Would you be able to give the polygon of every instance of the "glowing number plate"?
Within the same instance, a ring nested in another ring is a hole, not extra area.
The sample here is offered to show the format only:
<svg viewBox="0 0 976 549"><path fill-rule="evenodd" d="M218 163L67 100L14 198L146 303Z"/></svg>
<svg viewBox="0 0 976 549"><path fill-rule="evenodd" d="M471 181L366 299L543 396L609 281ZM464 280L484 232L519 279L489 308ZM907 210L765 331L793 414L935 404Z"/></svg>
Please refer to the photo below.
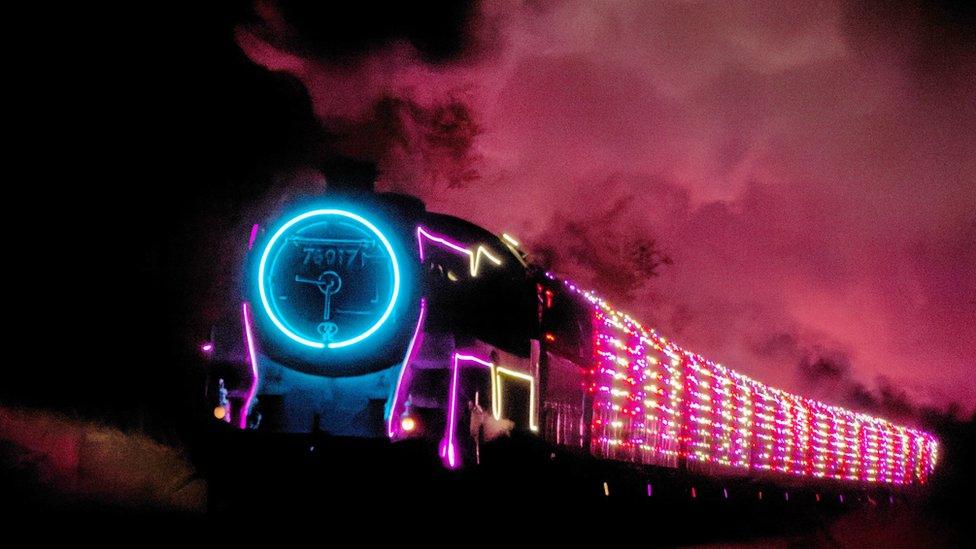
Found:
<svg viewBox="0 0 976 549"><path fill-rule="evenodd" d="M347 211L335 209L321 209L307 212L292 218L277 230L267 243L261 255L258 271L258 287L261 303L271 322L288 338L308 347L336 349L358 343L376 332L391 315L400 291L400 271L397 259L389 240L367 219Z"/></svg>

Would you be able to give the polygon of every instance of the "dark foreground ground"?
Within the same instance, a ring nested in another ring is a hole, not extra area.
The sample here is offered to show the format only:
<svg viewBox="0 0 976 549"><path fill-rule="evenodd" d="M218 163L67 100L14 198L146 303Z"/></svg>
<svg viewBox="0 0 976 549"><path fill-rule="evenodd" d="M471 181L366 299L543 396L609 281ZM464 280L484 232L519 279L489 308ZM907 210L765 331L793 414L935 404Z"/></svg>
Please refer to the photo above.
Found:
<svg viewBox="0 0 976 549"><path fill-rule="evenodd" d="M967 522L976 497L964 483L949 486L936 479L927 491L865 490L846 485L792 486L744 478L717 479L664 469L637 469L556 452L529 439L505 439L483 449L482 466L461 472L445 471L428 445L317 436L274 436L217 429L201 429L177 444L58 415L27 410L0 408L0 429L4 516L131 524L132 519L205 527L228 532L271 531L287 523L291 532L341 530L362 536L403 535L417 541L451 531L480 538L520 532L538 538L634 539L644 545L710 545L764 547L953 547L973 545L972 528Z"/></svg>

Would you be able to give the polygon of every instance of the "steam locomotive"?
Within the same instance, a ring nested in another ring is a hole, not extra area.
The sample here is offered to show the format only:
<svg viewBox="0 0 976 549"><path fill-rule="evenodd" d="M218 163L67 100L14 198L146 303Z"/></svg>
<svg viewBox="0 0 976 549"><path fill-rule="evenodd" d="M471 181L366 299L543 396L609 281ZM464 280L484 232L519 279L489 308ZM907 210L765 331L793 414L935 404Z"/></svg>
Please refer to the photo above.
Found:
<svg viewBox="0 0 976 549"><path fill-rule="evenodd" d="M460 218L428 211L419 200L401 194L334 195L300 204L268 226L255 225L249 238L242 300L233 317L215 327L205 348L210 357L207 393L215 418L241 429L288 433L326 432L333 435L428 440L448 469L474 465L487 441L513 433L539 438L547 444L601 459L696 470L711 474L769 474L895 485L925 483L938 461L938 442L930 434L772 388L686 350L609 305L597 295L532 264L514 236L494 234Z"/></svg>

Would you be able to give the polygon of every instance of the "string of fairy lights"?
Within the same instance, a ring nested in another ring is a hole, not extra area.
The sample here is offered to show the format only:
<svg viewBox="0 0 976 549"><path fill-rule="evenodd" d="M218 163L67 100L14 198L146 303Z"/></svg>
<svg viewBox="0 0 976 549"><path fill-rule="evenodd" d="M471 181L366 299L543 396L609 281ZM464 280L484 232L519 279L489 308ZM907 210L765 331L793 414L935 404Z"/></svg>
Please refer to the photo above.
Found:
<svg viewBox="0 0 976 549"><path fill-rule="evenodd" d="M565 286L593 304L594 362L588 381L588 390L594 394L591 448L598 456L674 467L683 459L688 465L716 466L845 480L899 484L925 483L938 458L938 445L932 434L893 424L880 418L858 413L779 390L685 350L608 305L604 300L566 280Z"/></svg>

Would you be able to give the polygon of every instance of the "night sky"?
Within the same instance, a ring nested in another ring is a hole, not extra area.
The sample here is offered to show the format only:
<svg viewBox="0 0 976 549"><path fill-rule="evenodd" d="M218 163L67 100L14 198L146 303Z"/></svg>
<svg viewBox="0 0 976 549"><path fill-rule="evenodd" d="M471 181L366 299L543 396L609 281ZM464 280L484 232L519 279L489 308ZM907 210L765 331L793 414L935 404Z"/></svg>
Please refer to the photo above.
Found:
<svg viewBox="0 0 976 549"><path fill-rule="evenodd" d="M292 2L225 3L209 8L164 5L103 20L97 25L47 25L38 38L58 47L43 60L23 68L24 136L41 144L29 163L26 207L46 210L66 224L42 224L36 238L14 239L19 275L33 291L18 293L27 329L16 333L32 356L2 387L8 399L100 415L141 409L139 420L165 424L198 396L199 346L218 317L235 304L241 255L251 223L266 221L288 198L326 189L322 167L343 156L377 163L380 189L417 194L434 210L464 217L495 231L512 233L551 268L584 284L684 346L770 384L835 403L908 421L924 407L970 414L976 404L976 328L976 16L966 2L745 4L540 2L443 3L417 8L358 1L352 9Z"/></svg>

